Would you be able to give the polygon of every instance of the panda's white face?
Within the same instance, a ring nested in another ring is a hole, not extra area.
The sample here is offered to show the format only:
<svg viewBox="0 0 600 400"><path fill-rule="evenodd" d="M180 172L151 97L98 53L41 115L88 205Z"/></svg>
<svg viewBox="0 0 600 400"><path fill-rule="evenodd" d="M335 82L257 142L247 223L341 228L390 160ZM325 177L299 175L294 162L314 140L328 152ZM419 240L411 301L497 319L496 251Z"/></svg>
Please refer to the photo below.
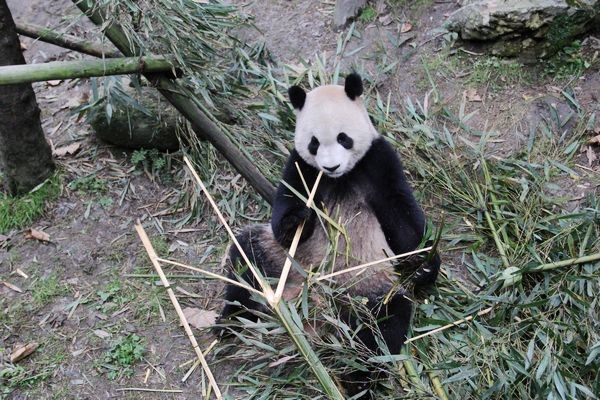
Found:
<svg viewBox="0 0 600 400"><path fill-rule="evenodd" d="M337 178L349 172L366 153L375 139L379 136L372 124L360 97L350 98L346 92L343 86L334 85L320 86L306 94L305 102L297 114L297 118L295 134L295 147L301 157L309 164L322 171L330 177Z"/></svg>

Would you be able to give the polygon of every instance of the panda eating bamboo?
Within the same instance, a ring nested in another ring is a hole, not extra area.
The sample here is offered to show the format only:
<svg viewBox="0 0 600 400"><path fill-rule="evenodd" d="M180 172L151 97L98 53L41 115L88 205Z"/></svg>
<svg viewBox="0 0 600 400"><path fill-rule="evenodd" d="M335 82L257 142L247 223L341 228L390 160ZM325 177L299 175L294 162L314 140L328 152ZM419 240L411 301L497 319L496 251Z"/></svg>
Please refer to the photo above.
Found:
<svg viewBox="0 0 600 400"><path fill-rule="evenodd" d="M267 278L280 277L288 249L299 225L305 222L294 260L307 271L319 266L328 256L334 272L343 269L415 250L422 240L425 228L425 217L408 184L400 160L390 144L376 132L361 98L363 87L361 77L354 72L346 78L344 86L334 85L321 86L307 93L299 86L292 86L287 93L296 112L295 146L286 164L282 179L274 200L271 224L254 225L247 228L236 237L250 260ZM394 263L387 261L356 272L337 275L334 279L336 287L344 288L349 295L368 299L367 305L391 354L398 354L405 340L411 317L412 302L407 291L398 287L398 276ZM257 317L248 310L266 311L263 306L253 300L249 292L238 286L228 285L226 292L226 304L222 314L223 321L241 315L254 321ZM314 185L321 170L323 175L316 189L314 204L334 216L343 226L344 234L340 236L332 258L326 225L312 209L287 186L302 194ZM363 392L362 398L370 398L370 388L377 374L373 372L356 371L340 378L349 397ZM436 254L417 268L412 277L415 287L434 283L439 270L441 258ZM261 289L250 271L245 267L238 250L233 246L229 257L232 269L242 270L242 278L256 288ZM381 355L380 347L371 328L362 327L357 336L366 347ZM301 273L292 268L285 288L299 288L304 280ZM342 318L351 326L357 327L357 318L349 310Z"/></svg>

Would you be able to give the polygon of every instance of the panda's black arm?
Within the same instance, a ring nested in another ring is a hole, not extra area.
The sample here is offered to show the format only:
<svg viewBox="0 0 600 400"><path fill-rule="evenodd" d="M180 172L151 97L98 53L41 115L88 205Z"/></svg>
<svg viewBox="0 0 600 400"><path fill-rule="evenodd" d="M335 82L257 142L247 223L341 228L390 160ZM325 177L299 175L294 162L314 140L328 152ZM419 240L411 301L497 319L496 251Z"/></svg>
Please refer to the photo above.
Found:
<svg viewBox="0 0 600 400"><path fill-rule="evenodd" d="M423 212L413 195L411 188L406 178L399 158L392 146L382 137L373 142L371 147L361 162L365 169L369 182L369 202L379 222L388 243L394 254L399 254L413 250L418 246L424 233L425 219Z"/></svg>
<svg viewBox="0 0 600 400"><path fill-rule="evenodd" d="M313 232L316 222L316 217L315 212L305 206L305 203L299 198L284 184L280 183L276 193L273 208L271 225L276 240L286 248L290 245L297 228L302 221L306 220L300 242L306 240ZM288 159L283 172L282 182L285 182L300 193L306 195L306 191L303 184L295 163L297 163L309 188L313 186L318 173L316 169L305 162L294 149ZM317 205L319 196L314 198Z"/></svg>

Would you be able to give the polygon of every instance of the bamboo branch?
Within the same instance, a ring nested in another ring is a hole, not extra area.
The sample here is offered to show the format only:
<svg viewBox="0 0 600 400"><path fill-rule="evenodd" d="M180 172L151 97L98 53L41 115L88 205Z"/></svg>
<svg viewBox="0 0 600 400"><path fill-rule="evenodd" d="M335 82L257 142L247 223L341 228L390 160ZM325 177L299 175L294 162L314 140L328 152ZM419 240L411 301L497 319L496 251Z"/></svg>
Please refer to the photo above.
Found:
<svg viewBox="0 0 600 400"><path fill-rule="evenodd" d="M137 232L151 261L157 272L178 315L186 333L199 360L214 391L217 399L222 399L222 395L219 388L199 346L177 299L157 259L158 259L157 255L144 229L138 219L138 221L135 226Z"/></svg>
<svg viewBox="0 0 600 400"><path fill-rule="evenodd" d="M0 67L0 85L8 85L62 79L87 78L87 77L117 75L137 73L152 73L173 71L173 65L162 56L152 56L148 57L135 57L115 58L100 60L59 61L37 64L31 64L8 66Z"/></svg>
<svg viewBox="0 0 600 400"><path fill-rule="evenodd" d="M493 307L490 307L485 309L478 312L477 314L466 317L443 326L427 332L416 336L406 340L406 344L417 340L440 332L445 330L459 325L463 323L471 320L475 317L484 315L492 311Z"/></svg>
<svg viewBox="0 0 600 400"><path fill-rule="evenodd" d="M291 339L321 384L328 398L343 400L343 396L307 340L302 326L297 326L285 301L274 302L274 294L268 283L261 275L256 272L226 221L209 193L188 159L184 155L184 160L199 185L233 241L242 256L248 267L252 271L263 290L263 295L267 300Z"/></svg>
<svg viewBox="0 0 600 400"><path fill-rule="evenodd" d="M100 58L115 58L122 57L121 53L116 49L103 46L102 44L80 39L74 36L54 31L54 30L33 24L15 21L17 33L35 39L61 47Z"/></svg>
<svg viewBox="0 0 600 400"><path fill-rule="evenodd" d="M275 302L279 302L282 296L292 263L292 259L295 255L303 229L304 229L305 221L303 221L298 227L293 238L288 254L284 263L275 294ZM311 208L320 180L324 171L320 171L310 192L305 206ZM296 166L301 177L303 176L297 163ZM302 178L303 182L304 178Z"/></svg>
<svg viewBox="0 0 600 400"><path fill-rule="evenodd" d="M382 259L370 262L356 266L334 272L329 274L317 277L316 281L319 281L332 278L332 277L362 269L385 262L394 260L432 250L432 246L420 249L409 252L397 255L392 256Z"/></svg>
<svg viewBox="0 0 600 400"><path fill-rule="evenodd" d="M155 84L157 88L165 97L185 118L191 122L193 129L199 137L206 138L231 164L269 204L272 204L275 188L245 156L225 135L214 122L210 120L194 102L190 100L189 96L184 87L164 76L153 76L147 75L146 77ZM142 56L142 50L129 40L121 28L115 24L105 24L108 19L99 9L96 0L72 0L74 4L98 26L103 28L103 32L110 41L126 56Z"/></svg>
<svg viewBox="0 0 600 400"><path fill-rule="evenodd" d="M227 278L227 277L198 268L181 263L174 261L158 257L157 261L177 266L201 273L216 279L218 279L233 285L238 286L248 291L253 292L262 296L263 294L262 292L255 289L254 288L237 281Z"/></svg>
<svg viewBox="0 0 600 400"><path fill-rule="evenodd" d="M258 281L265 297L270 304L274 301L274 294L268 282L263 279L261 274L257 271L255 267L251 262L227 223L215 202L189 160L186 155L184 157L184 162L185 162L196 181L207 198L210 204L229 235L234 244L237 248L246 264L256 280Z"/></svg>

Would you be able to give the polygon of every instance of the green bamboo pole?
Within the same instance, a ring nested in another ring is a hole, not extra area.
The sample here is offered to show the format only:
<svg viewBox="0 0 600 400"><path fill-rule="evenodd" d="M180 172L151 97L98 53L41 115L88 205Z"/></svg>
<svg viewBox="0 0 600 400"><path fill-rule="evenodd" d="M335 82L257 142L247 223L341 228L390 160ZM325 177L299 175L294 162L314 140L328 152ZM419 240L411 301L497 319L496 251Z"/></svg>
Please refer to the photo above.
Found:
<svg viewBox="0 0 600 400"><path fill-rule="evenodd" d="M269 204L272 204L275 188L261 173L257 168L227 137L214 122L209 119L203 112L189 97L184 87L165 76L148 75L147 77L173 106L192 124L192 128L199 137L207 139L231 164ZM120 27L115 24L104 24L107 20L94 0L72 0L74 4L98 26L102 28L107 38L126 56L138 56L142 54L142 50L131 41Z"/></svg>
<svg viewBox="0 0 600 400"><path fill-rule="evenodd" d="M162 56L152 56L150 57L129 57L98 60L64 61L57 61L48 63L17 65L0 67L0 85L8 85L51 80L81 78L138 73L151 73L172 71L174 66Z"/></svg>
<svg viewBox="0 0 600 400"><path fill-rule="evenodd" d="M525 272L538 272L550 270L558 268L577 264L581 264L600 260L600 253L597 253L586 256L580 257L549 263L539 265L529 270L525 270Z"/></svg>
<svg viewBox="0 0 600 400"><path fill-rule="evenodd" d="M16 22L16 29L19 34L64 48L101 58L117 58L122 56L118 50L106 47L101 44L80 39L74 36L54 31L48 28L24 22Z"/></svg>

